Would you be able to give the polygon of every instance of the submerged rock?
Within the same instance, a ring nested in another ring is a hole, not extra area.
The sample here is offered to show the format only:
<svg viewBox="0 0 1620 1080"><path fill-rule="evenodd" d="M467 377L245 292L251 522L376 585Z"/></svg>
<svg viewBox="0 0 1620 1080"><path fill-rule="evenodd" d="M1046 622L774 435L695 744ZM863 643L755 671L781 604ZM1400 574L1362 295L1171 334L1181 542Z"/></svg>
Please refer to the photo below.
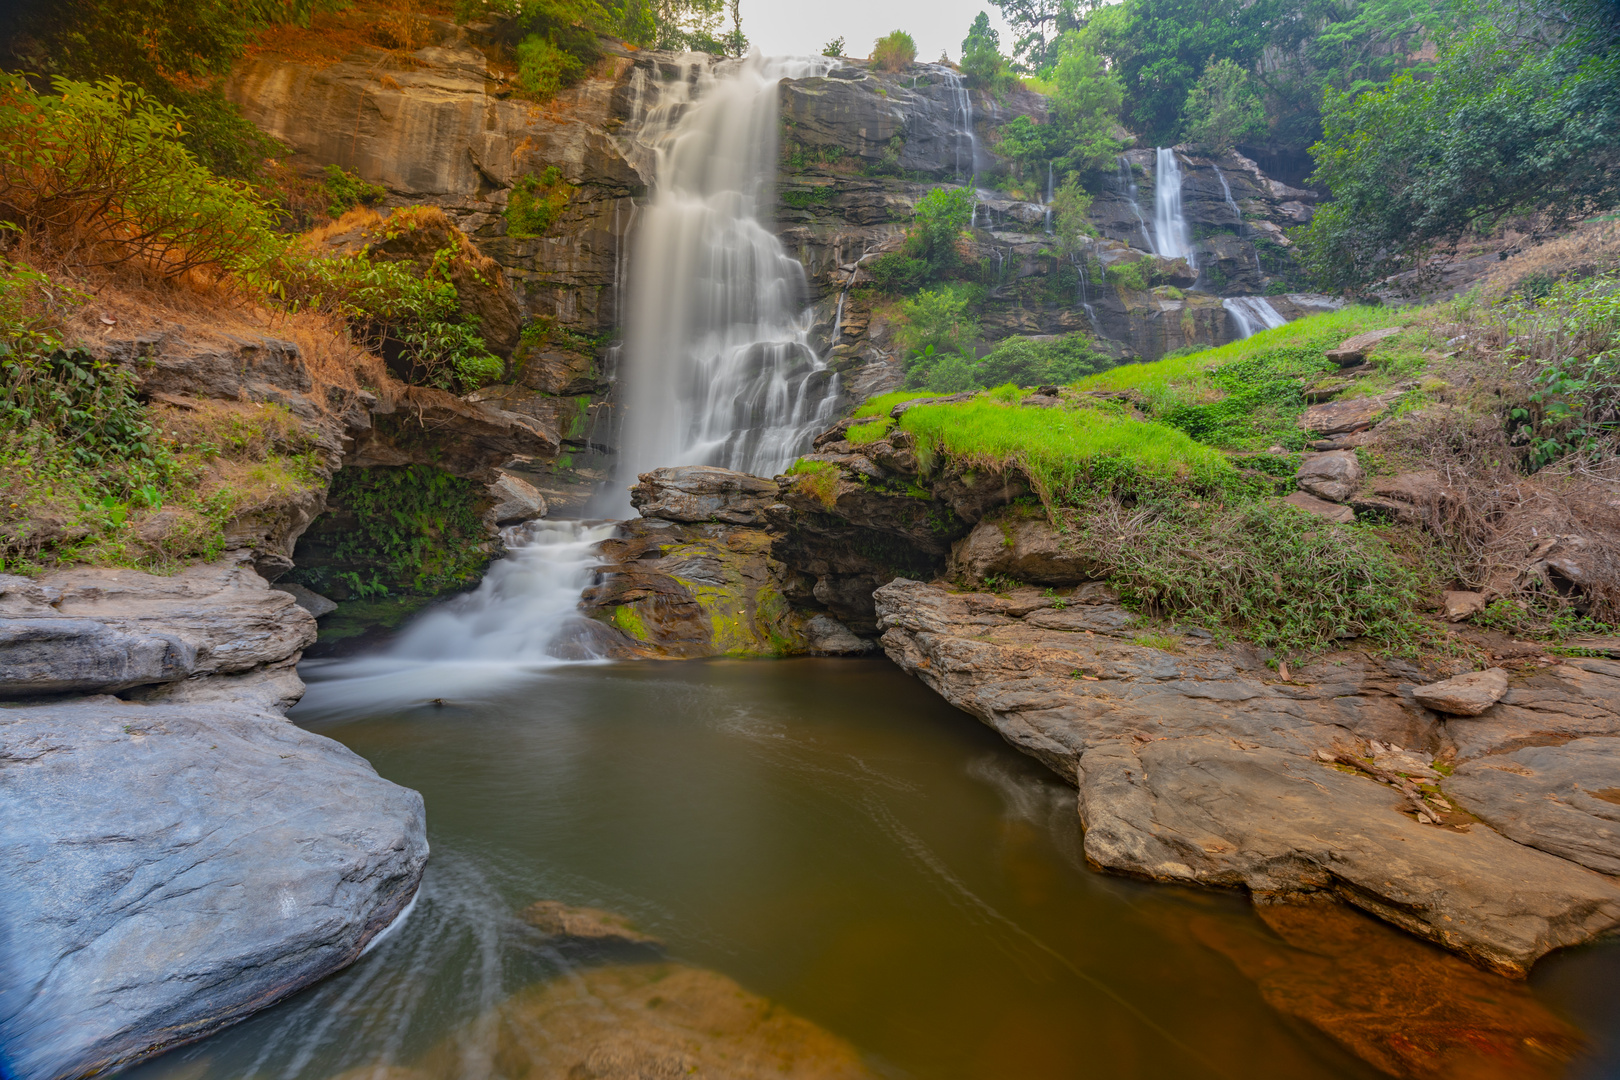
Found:
<svg viewBox="0 0 1620 1080"><path fill-rule="evenodd" d="M347 1071L337 1080L458 1080L469 1075L469 1063L478 1062L479 1074L517 1080L658 1080L699 1077L709 1080L871 1080L874 1076L850 1043L754 994L720 973L671 963L592 967L526 990L433 1049L414 1067L370 1066Z"/></svg>
<svg viewBox="0 0 1620 1080"><path fill-rule="evenodd" d="M566 905L558 901L541 900L532 904L521 913L521 919L550 936L598 941L624 942L633 944L660 945L657 939L636 929L628 918L602 909Z"/></svg>
<svg viewBox="0 0 1620 1080"><path fill-rule="evenodd" d="M291 725L274 710L287 693L273 678L261 696L232 679L229 693L132 702L106 697L0 708L0 928L7 945L0 969L0 1045L6 1073L27 1080L84 1076L114 1070L225 1027L351 963L406 908L415 893L428 854L422 799L417 793L390 783L344 746Z"/></svg>
<svg viewBox="0 0 1620 1080"><path fill-rule="evenodd" d="M1237 922L1210 916L1195 917L1190 928L1201 942L1226 956L1246 976L1254 980L1267 1003L1281 1012L1304 1019L1388 1075L1426 1080L1553 1080L1562 1076L1585 1042L1578 1031L1546 1008L1525 985L1497 979L1457 959L1393 931L1336 903L1264 904L1257 911L1276 937Z"/></svg>

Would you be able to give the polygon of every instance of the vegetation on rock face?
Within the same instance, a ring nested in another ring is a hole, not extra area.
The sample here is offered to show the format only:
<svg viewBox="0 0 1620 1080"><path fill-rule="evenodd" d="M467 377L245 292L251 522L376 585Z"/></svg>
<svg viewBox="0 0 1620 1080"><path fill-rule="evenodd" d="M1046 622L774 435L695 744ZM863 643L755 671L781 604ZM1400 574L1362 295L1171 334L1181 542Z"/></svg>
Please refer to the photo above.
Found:
<svg viewBox="0 0 1620 1080"><path fill-rule="evenodd" d="M53 94L36 93L21 76L0 77L0 214L50 244L54 256L86 266L113 266L134 261L165 276L181 276L198 269L227 274L258 271L279 249L267 207L247 184L214 176L181 142L182 115L130 84L110 79L94 85L61 78L53 80Z"/></svg>
<svg viewBox="0 0 1620 1080"><path fill-rule="evenodd" d="M289 412L281 406L210 402L182 409L140 402L131 371L63 343L63 320L88 298L63 288L41 273L0 259L0 572L30 572L43 562L87 562L166 569L190 558L215 558L224 548L226 526L233 518L260 506L307 492L321 481L312 442Z"/></svg>
<svg viewBox="0 0 1620 1080"><path fill-rule="evenodd" d="M561 170L554 166L548 166L540 175L526 174L516 181L511 190L505 215L508 228L508 235L517 238L529 238L543 235L567 205L575 189L563 177Z"/></svg>
<svg viewBox="0 0 1620 1080"><path fill-rule="evenodd" d="M299 566L288 579L337 599L370 598L399 594L430 595L475 584L491 554L481 513L487 498L481 486L432 467L416 466L341 470L334 476L329 501L332 509L300 540Z"/></svg>

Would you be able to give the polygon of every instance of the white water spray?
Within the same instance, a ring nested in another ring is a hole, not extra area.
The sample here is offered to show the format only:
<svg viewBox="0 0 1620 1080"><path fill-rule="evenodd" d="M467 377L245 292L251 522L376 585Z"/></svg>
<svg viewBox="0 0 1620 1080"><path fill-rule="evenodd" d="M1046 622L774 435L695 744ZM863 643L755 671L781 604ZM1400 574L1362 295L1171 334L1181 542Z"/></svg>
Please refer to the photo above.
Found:
<svg viewBox="0 0 1620 1080"><path fill-rule="evenodd" d="M1182 179L1178 161L1172 149L1160 146L1157 150L1154 203L1154 254L1167 258L1185 258L1191 268L1197 269L1196 255L1192 246L1189 229L1183 212Z"/></svg>
<svg viewBox="0 0 1620 1080"><path fill-rule="evenodd" d="M1234 297L1222 300L1222 305L1234 321L1240 339L1245 339L1262 330L1283 326L1288 321L1263 297Z"/></svg>
<svg viewBox="0 0 1620 1080"><path fill-rule="evenodd" d="M502 530L509 555L493 563L477 588L419 617L385 653L326 666L329 677L311 684L308 699L314 709L376 708L379 704L419 704L461 696L476 697L531 674L535 669L571 661L594 659L589 621L577 613L579 599L598 565L596 545L614 535L615 522L536 521Z"/></svg>
<svg viewBox="0 0 1620 1080"><path fill-rule="evenodd" d="M621 460L617 486L625 489L642 472L665 465L707 464L768 476L787 466L831 418L837 380L807 341L812 322L803 267L789 255L768 226L777 158L778 81L824 73L836 60L765 60L757 55L711 67L694 57L682 77L664 84L633 138L651 171L653 190L634 239L628 276ZM613 510L630 511L622 496Z"/></svg>
<svg viewBox="0 0 1620 1080"><path fill-rule="evenodd" d="M1133 169L1128 159L1122 155L1118 158L1119 168L1119 183L1138 221L1148 250L1157 254L1157 248L1153 235L1149 230L1140 208L1138 197L1138 186L1135 181Z"/></svg>

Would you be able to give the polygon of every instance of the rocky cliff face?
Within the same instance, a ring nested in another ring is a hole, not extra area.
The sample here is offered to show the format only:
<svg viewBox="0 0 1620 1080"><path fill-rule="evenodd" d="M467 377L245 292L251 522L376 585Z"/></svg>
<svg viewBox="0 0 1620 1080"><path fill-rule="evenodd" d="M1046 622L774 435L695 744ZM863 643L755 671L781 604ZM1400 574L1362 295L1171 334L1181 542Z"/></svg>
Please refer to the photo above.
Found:
<svg viewBox="0 0 1620 1080"><path fill-rule="evenodd" d="M529 477L563 510L578 509L591 487L609 476L617 437L610 390L637 199L653 180L654 157L636 136L665 83L692 76L705 58L618 49L582 82L543 105L521 100L486 58L477 30L438 23L441 40L400 64L379 52L325 65L259 54L241 64L227 92L259 126L292 146L303 168L337 164L389 189L388 203L440 205L511 278L525 314L569 331L569 338L520 356L511 386L489 388L482 397L557 432L563 448L555 461ZM861 61L841 61L824 74L782 81L777 233L806 269L814 320L812 339L840 374L849 401L894 387L904 367L888 327L873 315L864 263L898 245L913 207L932 185L983 179L1002 167L993 154L996 128L1016 114L1044 118L1044 98L1016 89L1004 101L963 88L959 74L938 65L918 65L902 75L874 71ZM1289 265L1283 227L1308 219L1312 194L1271 181L1252 162L1233 153L1217 161L1181 154L1184 203L1199 267L1158 267L1159 287L1135 292L1107 278L1107 267L1146 255L1139 212L1152 216L1152 151L1127 152L1117 190L1105 185L1091 212L1099 237L1082 259L1051 256L1046 207L983 191L971 256L989 296L981 316L986 338L1088 331L1118 353L1151 358L1188 345L1230 341L1239 330L1220 298L1274 291ZM504 214L515 183L556 166L572 189L565 207L538 237L515 237ZM1319 309L1321 298L1290 296L1272 300L1284 318Z"/></svg>

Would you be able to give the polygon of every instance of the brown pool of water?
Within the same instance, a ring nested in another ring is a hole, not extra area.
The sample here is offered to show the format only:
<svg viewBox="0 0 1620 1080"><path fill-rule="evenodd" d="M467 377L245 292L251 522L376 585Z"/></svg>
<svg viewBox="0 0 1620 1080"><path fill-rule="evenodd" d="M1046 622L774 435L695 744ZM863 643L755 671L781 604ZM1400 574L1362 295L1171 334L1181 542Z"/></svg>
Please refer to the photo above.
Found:
<svg viewBox="0 0 1620 1080"><path fill-rule="evenodd" d="M1158 886L1097 873L1085 867L1073 789L882 660L560 666L474 699L372 709L347 705L311 670L312 695L292 718L364 754L383 775L424 793L433 853L416 910L398 931L350 969L228 1031L135 1070L140 1080L556 1077L862 1075L970 1080L1087 1077L1597 1077L1615 1074L1620 949L1600 945L1546 961L1530 984L1510 984L1343 907L1253 910L1244 896ZM657 940L578 949L533 924L536 900L599 909Z"/></svg>

